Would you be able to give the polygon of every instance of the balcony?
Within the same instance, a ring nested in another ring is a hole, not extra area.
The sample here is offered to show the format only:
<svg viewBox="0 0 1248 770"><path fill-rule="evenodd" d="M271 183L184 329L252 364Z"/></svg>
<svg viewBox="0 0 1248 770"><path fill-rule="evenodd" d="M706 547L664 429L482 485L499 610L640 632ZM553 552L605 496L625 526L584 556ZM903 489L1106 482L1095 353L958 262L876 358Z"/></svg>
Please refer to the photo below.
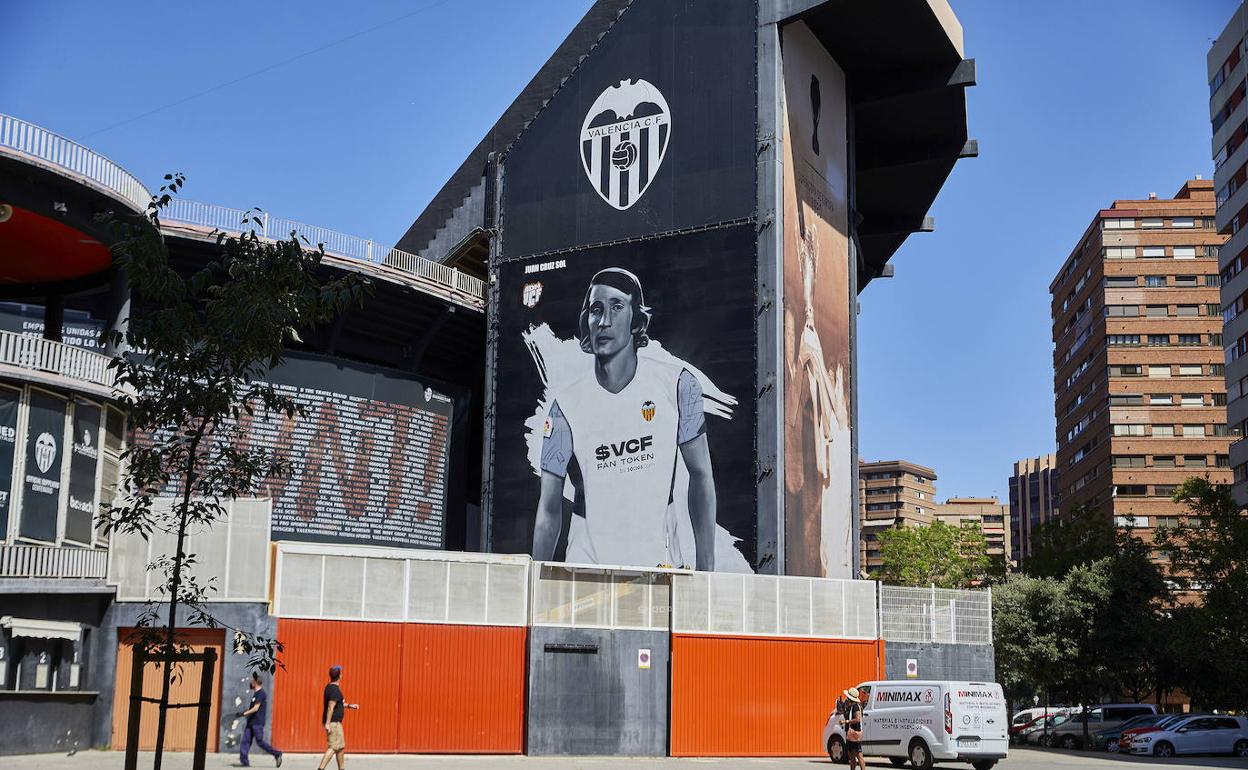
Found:
<svg viewBox="0 0 1248 770"><path fill-rule="evenodd" d="M108 554L106 549L44 546L16 544L12 545L0 545L0 579L9 578L103 579L107 571Z"/></svg>
<svg viewBox="0 0 1248 770"><path fill-rule="evenodd" d="M113 397L112 374L108 367L110 357L95 352L44 338L0 330L0 376L26 381L32 381L109 398Z"/></svg>

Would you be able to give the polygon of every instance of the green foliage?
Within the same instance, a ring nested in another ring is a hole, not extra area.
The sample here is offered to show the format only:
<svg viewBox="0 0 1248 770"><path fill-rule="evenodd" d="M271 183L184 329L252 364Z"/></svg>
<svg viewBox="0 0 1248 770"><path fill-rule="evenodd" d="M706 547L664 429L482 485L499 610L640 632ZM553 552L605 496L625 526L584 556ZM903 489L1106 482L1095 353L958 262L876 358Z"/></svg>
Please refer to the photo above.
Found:
<svg viewBox="0 0 1248 770"><path fill-rule="evenodd" d="M172 267L158 218L185 181L181 174L171 175L138 221L111 220L120 237L114 249L115 262L129 280L133 310L124 333L114 332L110 342L123 352L110 361L123 407L138 438L126 451L122 502L101 514L108 532L137 533L148 539L155 531L175 537L175 552L161 555L147 568L163 573L160 600L150 603L139 619L138 645L165 653L157 752L162 748L172 659L179 646L175 631L179 605L192 625L218 626L205 600L216 588L214 577L202 583L193 576L197 555L186 551L186 533L203 531L223 516L228 500L255 492L266 480L288 472L287 463L265 450L240 441L239 417L257 410L295 418L300 408L262 380L268 370L282 362L286 343L299 341L298 331L323 323L362 298L369 287L356 276L327 280L322 269L323 247L309 248L293 234L287 241L265 242L252 230L240 236L216 236L217 256L186 278ZM274 670L280 643L235 629L235 646L250 654L252 668ZM156 504L157 497L172 497L172 504ZM244 227L260 223L250 212ZM156 628L163 612L168 611L164 628Z"/></svg>
<svg viewBox="0 0 1248 770"><path fill-rule="evenodd" d="M1062 637L1060 620L1064 599L1060 583L1052 578L1037 578L1022 574L1014 574L993 588L993 633L997 677L1010 701L1029 701L1033 695L1042 695L1046 687L1052 685L1050 677L1068 653L1066 640Z"/></svg>
<svg viewBox="0 0 1248 770"><path fill-rule="evenodd" d="M1194 703L1206 708L1242 709L1248 706L1248 697L1242 684L1248 681L1248 591L1248 521L1226 486L1212 483L1208 478L1187 478L1173 498L1188 509L1189 514L1177 528L1157 530L1156 546L1170 561L1174 579L1183 593L1173 612L1174 661L1184 674L1183 681L1173 683L1190 694Z"/></svg>
<svg viewBox="0 0 1248 770"><path fill-rule="evenodd" d="M1032 553L1020 567L1027 574L1039 577L1062 577L1072 569L1112 555L1118 551L1123 536L1113 523L1110 517L1097 510L1084 507L1075 507L1063 517L1040 524L1032 533Z"/></svg>
<svg viewBox="0 0 1248 770"><path fill-rule="evenodd" d="M884 530L879 534L882 566L872 577L892 585L909 586L925 586L933 584L941 588L967 588L984 582L989 575L990 561L986 551L986 541L978 528L968 525L956 528L939 521L929 526L896 528Z"/></svg>

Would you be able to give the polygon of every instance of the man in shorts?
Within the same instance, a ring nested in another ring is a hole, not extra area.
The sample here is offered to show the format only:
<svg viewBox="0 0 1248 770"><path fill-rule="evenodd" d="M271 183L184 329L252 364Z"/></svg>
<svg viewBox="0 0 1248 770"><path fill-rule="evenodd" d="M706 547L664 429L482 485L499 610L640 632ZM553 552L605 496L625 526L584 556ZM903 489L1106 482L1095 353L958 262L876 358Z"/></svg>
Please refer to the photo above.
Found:
<svg viewBox="0 0 1248 770"><path fill-rule="evenodd" d="M324 687L322 713L327 739L327 749L318 766L318 770L325 770L331 758L336 758L338 770L343 770L345 759L345 740L342 724L344 709L359 709L359 704L346 703L340 688L343 667L335 665L329 668L329 683Z"/></svg>

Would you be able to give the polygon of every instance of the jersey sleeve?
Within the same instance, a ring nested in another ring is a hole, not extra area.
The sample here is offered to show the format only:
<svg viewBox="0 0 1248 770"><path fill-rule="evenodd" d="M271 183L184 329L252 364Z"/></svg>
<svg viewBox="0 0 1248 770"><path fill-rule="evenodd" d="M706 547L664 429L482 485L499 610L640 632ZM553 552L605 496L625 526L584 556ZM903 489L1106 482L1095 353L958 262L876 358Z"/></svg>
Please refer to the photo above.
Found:
<svg viewBox="0 0 1248 770"><path fill-rule="evenodd" d="M556 400L551 406L543 426L543 434L540 465L542 471L551 473L562 478L566 477L573 450L573 439L570 427Z"/></svg>
<svg viewBox="0 0 1248 770"><path fill-rule="evenodd" d="M687 370L683 370L679 377L677 387L678 418L677 443L681 445L704 434L706 430L702 387L696 378Z"/></svg>

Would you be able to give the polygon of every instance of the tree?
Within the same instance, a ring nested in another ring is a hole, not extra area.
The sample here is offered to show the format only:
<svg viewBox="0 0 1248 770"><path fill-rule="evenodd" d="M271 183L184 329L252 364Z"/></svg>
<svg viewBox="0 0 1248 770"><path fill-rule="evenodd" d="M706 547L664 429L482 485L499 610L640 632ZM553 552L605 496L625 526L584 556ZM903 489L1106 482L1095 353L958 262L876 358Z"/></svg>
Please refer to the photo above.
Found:
<svg viewBox="0 0 1248 770"><path fill-rule="evenodd" d="M1179 663L1186 677L1179 685L1202 707L1243 709L1248 703L1243 685L1248 679L1248 572L1248 521L1226 485L1213 484L1208 478L1190 477L1175 492L1174 500L1185 505L1189 513L1175 528L1158 528L1155 543L1170 562L1172 577L1182 593L1174 612L1177 628Z"/></svg>
<svg viewBox="0 0 1248 770"><path fill-rule="evenodd" d="M971 525L953 527L938 521L928 526L887 529L880 533L880 552L883 564L872 577L894 585L907 586L924 586L933 584L941 588L965 588L984 582L988 576L990 563L986 550L986 542L979 529Z"/></svg>
<svg viewBox="0 0 1248 770"><path fill-rule="evenodd" d="M1073 568L1115 554L1121 542L1121 534L1109 517L1095 509L1079 506L1069 511L1066 515L1046 522L1035 528L1032 535L1032 554L1019 566L1028 574L1040 577L1063 577Z"/></svg>
<svg viewBox="0 0 1248 770"><path fill-rule="evenodd" d="M268 370L282 362L286 343L299 343L298 331L327 321L364 295L366 283L355 277L326 280L322 274L323 247L308 249L293 233L288 241L266 242L254 230L237 237L217 236L218 256L186 279L171 267L159 216L184 183L183 175L166 175L166 183L138 221L112 220L121 235L114 249L115 263L128 277L134 310L124 332L114 331L110 342L126 351L111 360L121 405L138 437L125 454L126 472L121 503L104 512L106 532L136 533L146 538L158 530L175 536L176 548L147 566L163 573L162 600L150 602L139 618L137 644L164 655L154 768L161 766L174 658L180 647L176 632L179 606L184 608L190 625L219 626L203 601L214 588L215 577L202 584L191 573L197 557L185 549L188 529L210 527L225 514L224 501L252 493L266 480L287 473L288 463L271 452L242 443L238 420L244 412L299 416L299 406L262 380ZM279 642L235 630L235 646L251 654L252 667L274 671ZM174 495L172 506L154 505L155 497ZM167 609L167 622L158 629L160 614ZM245 226L261 224L251 213Z"/></svg>
<svg viewBox="0 0 1248 770"><path fill-rule="evenodd" d="M1032 697L1048 693L1059 683L1054 674L1068 653L1067 640L1062 636L1060 620L1064 601L1060 582L1051 578L1037 578L1022 574L1013 574L992 590L993 632L997 678L1010 702L1029 701Z"/></svg>

